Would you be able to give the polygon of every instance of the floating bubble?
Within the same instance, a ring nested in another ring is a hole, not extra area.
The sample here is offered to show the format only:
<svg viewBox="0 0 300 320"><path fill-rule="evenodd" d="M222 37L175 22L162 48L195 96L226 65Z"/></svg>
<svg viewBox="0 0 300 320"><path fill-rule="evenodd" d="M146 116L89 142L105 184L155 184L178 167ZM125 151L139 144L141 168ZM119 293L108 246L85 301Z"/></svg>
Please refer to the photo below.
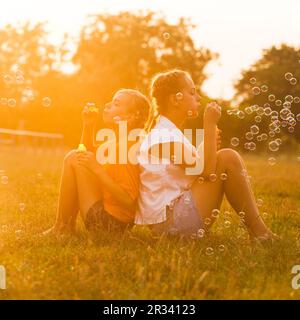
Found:
<svg viewBox="0 0 300 320"><path fill-rule="evenodd" d="M218 209L213 209L212 212L212 216L213 218L217 218L219 216L220 212L220 210Z"/></svg>
<svg viewBox="0 0 300 320"><path fill-rule="evenodd" d="M252 132L247 132L245 135L246 139L248 140L252 140L253 139L253 135Z"/></svg>
<svg viewBox="0 0 300 320"><path fill-rule="evenodd" d="M199 238L203 238L205 235L205 230L203 229L199 229L197 232L197 237Z"/></svg>
<svg viewBox="0 0 300 320"><path fill-rule="evenodd" d="M286 127L288 123L286 121L282 121L281 123L281 127Z"/></svg>
<svg viewBox="0 0 300 320"><path fill-rule="evenodd" d="M183 94L181 92L177 92L179 93L176 93L176 99L178 100L182 100L183 98Z"/></svg>
<svg viewBox="0 0 300 320"><path fill-rule="evenodd" d="M255 116L255 122L260 123L262 119L261 116Z"/></svg>
<svg viewBox="0 0 300 320"><path fill-rule="evenodd" d="M288 131L289 133L293 133L294 131L294 127L288 127Z"/></svg>
<svg viewBox="0 0 300 320"><path fill-rule="evenodd" d="M275 101L275 105L277 106L281 106L282 105L282 101L278 99L278 100Z"/></svg>
<svg viewBox="0 0 300 320"><path fill-rule="evenodd" d="M262 116L264 113L264 108L262 107L258 107L256 111L257 115L258 115Z"/></svg>
<svg viewBox="0 0 300 320"><path fill-rule="evenodd" d="M245 216L245 212L241 211L238 213L239 217L243 219Z"/></svg>
<svg viewBox="0 0 300 320"><path fill-rule="evenodd" d="M226 173L222 173L220 176L220 179L223 181L227 180L228 177Z"/></svg>
<svg viewBox="0 0 300 320"><path fill-rule="evenodd" d="M276 164L276 158L272 157L271 156L268 160L268 163L272 166Z"/></svg>
<svg viewBox="0 0 300 320"><path fill-rule="evenodd" d="M249 142L249 146L248 147L250 151L254 151L256 148L256 144L253 142Z"/></svg>
<svg viewBox="0 0 300 320"><path fill-rule="evenodd" d="M13 78L9 75L4 75L4 79L3 77L5 83L7 84L11 84L13 82Z"/></svg>
<svg viewBox="0 0 300 320"><path fill-rule="evenodd" d="M42 100L42 105L45 107L50 107L51 103L51 99L48 97L44 97Z"/></svg>
<svg viewBox="0 0 300 320"><path fill-rule="evenodd" d="M300 121L300 114L299 112L296 116L296 120L299 121Z"/></svg>
<svg viewBox="0 0 300 320"><path fill-rule="evenodd" d="M259 133L259 127L256 125L252 125L250 129L251 133L255 135Z"/></svg>
<svg viewBox="0 0 300 320"><path fill-rule="evenodd" d="M274 94L271 94L268 96L268 100L272 102L275 101L276 98Z"/></svg>
<svg viewBox="0 0 300 320"><path fill-rule="evenodd" d="M274 131L270 131L269 133L269 137L273 138L275 136L275 132Z"/></svg>
<svg viewBox="0 0 300 320"><path fill-rule="evenodd" d="M253 87L252 89L252 93L255 95L259 95L261 93L261 89L258 87Z"/></svg>
<svg viewBox="0 0 300 320"><path fill-rule="evenodd" d="M262 133L264 134L261 134L261 138L263 142L264 141L268 139L268 135L266 133Z"/></svg>
<svg viewBox="0 0 300 320"><path fill-rule="evenodd" d="M283 108L280 112L280 118L283 120L287 120L290 114L290 110L285 108Z"/></svg>
<svg viewBox="0 0 300 320"><path fill-rule="evenodd" d="M24 211L26 206L25 203L19 203L19 208L22 213Z"/></svg>
<svg viewBox="0 0 300 320"><path fill-rule="evenodd" d="M16 106L16 100L14 98L10 98L10 100L9 98L7 102L8 106L12 108Z"/></svg>
<svg viewBox="0 0 300 320"><path fill-rule="evenodd" d="M269 107L267 107L264 109L264 113L266 116L270 116L272 111L273 110Z"/></svg>
<svg viewBox="0 0 300 320"><path fill-rule="evenodd" d="M188 118L189 117L193 117L193 111L192 110L188 110L187 113Z"/></svg>
<svg viewBox="0 0 300 320"><path fill-rule="evenodd" d="M251 107L246 107L244 111L246 112L244 113L251 114L252 112L252 111Z"/></svg>
<svg viewBox="0 0 300 320"><path fill-rule="evenodd" d="M261 136L259 134L256 138L257 141L261 142L262 140Z"/></svg>
<svg viewBox="0 0 300 320"><path fill-rule="evenodd" d="M24 235L24 231L20 229L15 231L15 235L19 238L23 236Z"/></svg>
<svg viewBox="0 0 300 320"><path fill-rule="evenodd" d="M166 33L163 33L163 38L167 40L170 39L170 34L168 32L164 32Z"/></svg>
<svg viewBox="0 0 300 320"><path fill-rule="evenodd" d="M296 78L292 78L290 81L291 86L292 85L296 85L297 83L297 79Z"/></svg>
<svg viewBox="0 0 300 320"><path fill-rule="evenodd" d="M224 252L225 250L225 245L221 244L221 246L220 244L218 248L220 252Z"/></svg>
<svg viewBox="0 0 300 320"><path fill-rule="evenodd" d="M238 111L237 115L239 119L244 119L245 117L245 113L242 111Z"/></svg>
<svg viewBox="0 0 300 320"><path fill-rule="evenodd" d="M211 247L207 247L206 250L206 255L210 256L214 254L214 249Z"/></svg>
<svg viewBox="0 0 300 320"><path fill-rule="evenodd" d="M205 180L203 177L199 177L197 180L197 181L199 184L203 184Z"/></svg>
<svg viewBox="0 0 300 320"><path fill-rule="evenodd" d="M275 141L279 144L277 145L281 145L282 144L282 140L279 138L278 137Z"/></svg>
<svg viewBox="0 0 300 320"><path fill-rule="evenodd" d="M285 72L285 79L289 81L290 80L293 78L293 74L291 72L287 72L286 74Z"/></svg>
<svg viewBox="0 0 300 320"><path fill-rule="evenodd" d="M262 93L263 92L267 92L268 90L268 86L266 85L262 85L261 88Z"/></svg>
<svg viewBox="0 0 300 320"><path fill-rule="evenodd" d="M1 177L1 182L3 185L7 185L9 181L8 177L4 175L2 176Z"/></svg>
<svg viewBox="0 0 300 320"><path fill-rule="evenodd" d="M294 96L294 102L295 104L299 104L300 102L300 97L296 96L295 98Z"/></svg>
<svg viewBox="0 0 300 320"><path fill-rule="evenodd" d="M238 146L239 144L239 139L240 138L235 137L231 138L231 145L234 146Z"/></svg>
<svg viewBox="0 0 300 320"><path fill-rule="evenodd" d="M265 220L268 216L268 213L267 212L263 212L262 216Z"/></svg>
<svg viewBox="0 0 300 320"><path fill-rule="evenodd" d="M207 226L209 226L211 223L211 219L209 218L205 218L204 220L204 224Z"/></svg>
<svg viewBox="0 0 300 320"><path fill-rule="evenodd" d="M251 77L249 81L250 83L251 84L255 84L256 82L256 78L252 77L252 79Z"/></svg>
<svg viewBox="0 0 300 320"><path fill-rule="evenodd" d="M277 142L274 140L270 142L269 143L269 147L270 151L275 152L279 150L279 146Z"/></svg>
<svg viewBox="0 0 300 320"><path fill-rule="evenodd" d="M273 131L274 131L278 128L280 127L280 121L278 120L277 120L273 121L273 122L269 124L269 129Z"/></svg>
<svg viewBox="0 0 300 320"><path fill-rule="evenodd" d="M292 95L288 95L285 97L285 101L288 102L292 103L293 101L293 96Z"/></svg>
<svg viewBox="0 0 300 320"><path fill-rule="evenodd" d="M217 179L217 175L215 174L210 174L209 177L209 179L211 182L215 182Z"/></svg>
<svg viewBox="0 0 300 320"><path fill-rule="evenodd" d="M230 228L231 225L231 221L230 220L226 220L224 223L225 228Z"/></svg>
<svg viewBox="0 0 300 320"><path fill-rule="evenodd" d="M261 199L257 199L257 206L261 207L263 204L263 200Z"/></svg>

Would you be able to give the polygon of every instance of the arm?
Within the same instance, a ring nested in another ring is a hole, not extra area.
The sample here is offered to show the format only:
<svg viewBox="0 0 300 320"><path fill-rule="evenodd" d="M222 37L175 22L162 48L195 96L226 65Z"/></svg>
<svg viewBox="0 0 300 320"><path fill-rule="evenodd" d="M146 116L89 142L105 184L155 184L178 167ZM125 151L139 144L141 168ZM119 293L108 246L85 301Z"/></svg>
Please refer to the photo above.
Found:
<svg viewBox="0 0 300 320"><path fill-rule="evenodd" d="M129 209L134 209L136 201L130 197L130 196L120 185L115 182L97 161L94 154L88 151L86 152L77 154L77 159L79 164L84 166L97 176L101 183L102 187L108 191L121 205Z"/></svg>

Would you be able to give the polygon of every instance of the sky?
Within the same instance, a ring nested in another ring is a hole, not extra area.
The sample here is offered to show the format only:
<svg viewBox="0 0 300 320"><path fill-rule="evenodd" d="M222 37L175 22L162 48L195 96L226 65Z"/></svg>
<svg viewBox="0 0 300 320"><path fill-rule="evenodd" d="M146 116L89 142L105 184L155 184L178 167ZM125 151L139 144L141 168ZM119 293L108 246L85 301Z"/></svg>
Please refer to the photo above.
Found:
<svg viewBox="0 0 300 320"><path fill-rule="evenodd" d="M134 11L149 9L162 12L170 23L175 23L181 16L190 18L193 23L197 25L197 29L193 31L192 36L197 46L204 46L215 52L219 53L219 59L209 65L206 70L209 76L202 88L210 97L230 99L234 95L233 84L243 69L247 68L261 56L262 50L274 45L286 43L300 48L300 0L253 0L249 1L233 0L186 0L182 1L176 0L7 0L0 0L0 27L8 23L16 23L30 20L34 22L41 21L48 21L48 30L50 34L50 41L57 43L62 39L63 34L67 32L73 36L77 35L87 15L106 12L111 13L116 13L120 11Z"/></svg>

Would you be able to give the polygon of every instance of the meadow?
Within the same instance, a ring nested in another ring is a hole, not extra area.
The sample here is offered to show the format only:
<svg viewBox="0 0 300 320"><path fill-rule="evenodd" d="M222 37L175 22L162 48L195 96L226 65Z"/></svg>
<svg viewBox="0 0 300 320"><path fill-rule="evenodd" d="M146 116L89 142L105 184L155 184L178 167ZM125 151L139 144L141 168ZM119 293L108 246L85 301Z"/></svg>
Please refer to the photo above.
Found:
<svg viewBox="0 0 300 320"><path fill-rule="evenodd" d="M300 290L293 289L291 285L292 275L291 270L293 266L300 263L300 163L295 154L278 156L276 164L271 166L268 162L268 156L245 155L248 170L263 217L274 232L281 236L282 240L275 244L263 246L250 241L244 229L240 228L238 219L225 201L222 207L221 214L209 237L202 239L155 238L144 228L135 228L123 235L101 234L95 242L90 239L79 222L77 237L40 237L39 234L53 224L56 213L60 173L63 156L67 150L38 149L6 146L0 149L0 175L7 176L8 180L2 179L0 185L0 265L5 266L7 275L7 290L0 290L0 299L255 299L300 299ZM231 222L229 226L224 224L224 211L229 211L226 216Z"/></svg>

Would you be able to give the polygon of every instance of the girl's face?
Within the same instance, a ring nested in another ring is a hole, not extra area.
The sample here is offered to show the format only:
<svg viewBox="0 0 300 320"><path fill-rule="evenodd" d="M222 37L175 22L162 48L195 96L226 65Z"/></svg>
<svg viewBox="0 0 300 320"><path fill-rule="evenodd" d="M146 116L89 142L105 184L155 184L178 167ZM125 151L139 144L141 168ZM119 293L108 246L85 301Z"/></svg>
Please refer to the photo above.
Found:
<svg viewBox="0 0 300 320"><path fill-rule="evenodd" d="M106 104L103 110L103 121L108 125L115 125L120 121L124 120L123 121L127 120L131 110L133 106L133 100L129 93L123 92L117 92L114 96L112 101Z"/></svg>
<svg viewBox="0 0 300 320"><path fill-rule="evenodd" d="M185 77L184 86L181 91L182 95L177 96L178 104L179 107L187 117L197 117L200 106L200 95L197 93L194 82L189 77Z"/></svg>

